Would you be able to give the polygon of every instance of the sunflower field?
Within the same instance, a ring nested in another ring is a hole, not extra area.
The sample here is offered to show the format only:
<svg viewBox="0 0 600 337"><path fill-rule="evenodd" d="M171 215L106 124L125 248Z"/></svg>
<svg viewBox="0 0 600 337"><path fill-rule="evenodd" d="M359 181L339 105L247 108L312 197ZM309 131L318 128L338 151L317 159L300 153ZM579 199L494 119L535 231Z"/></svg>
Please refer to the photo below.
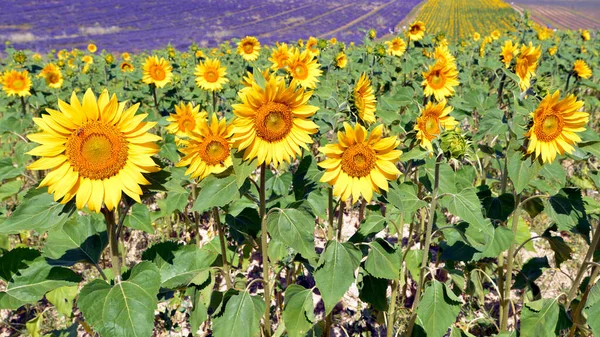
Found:
<svg viewBox="0 0 600 337"><path fill-rule="evenodd" d="M470 36L455 43L430 33L427 22L416 21L398 35L379 39L375 30L368 30L361 45L314 38L266 46L250 35L208 49L192 45L183 52L169 46L153 52L112 54L91 43L86 50L59 50L44 55L10 48L0 62L0 181L0 330L3 336L214 336L218 337L285 336L600 336L600 195L600 135L599 38L597 32L540 30L525 16L514 23L514 31L497 30L474 41Z"/></svg>

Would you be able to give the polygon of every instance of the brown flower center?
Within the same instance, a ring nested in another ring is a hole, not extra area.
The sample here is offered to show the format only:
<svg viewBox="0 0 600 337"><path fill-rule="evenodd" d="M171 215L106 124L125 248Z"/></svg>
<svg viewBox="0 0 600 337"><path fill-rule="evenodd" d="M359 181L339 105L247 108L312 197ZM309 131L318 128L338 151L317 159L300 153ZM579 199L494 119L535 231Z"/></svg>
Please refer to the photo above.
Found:
<svg viewBox="0 0 600 337"><path fill-rule="evenodd" d="M66 154L74 170L84 177L96 180L100 180L109 178L115 175L125 166L128 156L128 144L123 135L115 126L99 121L92 121L75 130L67 140L66 145Z"/></svg>
<svg viewBox="0 0 600 337"><path fill-rule="evenodd" d="M443 72L439 69L434 69L436 70L431 71L427 79L430 86L434 89L438 89L443 88L446 82L446 78Z"/></svg>
<svg viewBox="0 0 600 337"><path fill-rule="evenodd" d="M542 141L550 141L555 139L561 134L564 124L564 122L562 118L555 114L549 114L544 116L543 116L537 125L535 132L538 139Z"/></svg>
<svg viewBox="0 0 600 337"><path fill-rule="evenodd" d="M351 177L364 177L370 174L371 170L375 167L376 155L373 149L362 143L357 143L347 148L342 155L342 162L341 169Z"/></svg>
<svg viewBox="0 0 600 337"><path fill-rule="evenodd" d="M227 159L230 154L229 145L227 141L223 138L219 136L208 136L200 145L199 151L199 155L204 162L210 165L215 165L219 164L224 165L224 161Z"/></svg>
<svg viewBox="0 0 600 337"><path fill-rule="evenodd" d="M48 83L53 84L57 84L60 80L59 74L54 72L53 72L49 74L48 75L47 77Z"/></svg>
<svg viewBox="0 0 600 337"><path fill-rule="evenodd" d="M275 142L280 140L287 136L291 130L293 125L291 108L285 104L273 102L268 102L268 103L260 107L255 118L255 123L257 135L262 139L268 142Z"/></svg>
<svg viewBox="0 0 600 337"><path fill-rule="evenodd" d="M254 51L254 47L253 43L245 43L243 46L244 53L248 54L252 54Z"/></svg>
<svg viewBox="0 0 600 337"><path fill-rule="evenodd" d="M161 66L157 65L156 65L151 67L150 72L151 77L155 80L160 81L164 80L166 77L166 73L164 69Z"/></svg>

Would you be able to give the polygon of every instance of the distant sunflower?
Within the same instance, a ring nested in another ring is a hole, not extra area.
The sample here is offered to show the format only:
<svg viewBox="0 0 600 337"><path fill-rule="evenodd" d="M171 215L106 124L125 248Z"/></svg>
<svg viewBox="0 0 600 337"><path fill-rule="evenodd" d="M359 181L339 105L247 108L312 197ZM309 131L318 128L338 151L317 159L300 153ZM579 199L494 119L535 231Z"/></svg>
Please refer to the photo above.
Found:
<svg viewBox="0 0 600 337"><path fill-rule="evenodd" d="M590 32L587 30L583 30L581 34L582 39L585 41L589 41L591 38Z"/></svg>
<svg viewBox="0 0 600 337"><path fill-rule="evenodd" d="M227 73L225 66L221 67L221 62L217 59L208 59L203 62L200 62L196 67L194 74L197 76L195 81L198 86L204 90L213 91L217 91L222 89L224 84L230 81L225 77Z"/></svg>
<svg viewBox="0 0 600 337"><path fill-rule="evenodd" d="M353 94L354 106L357 112L359 118L365 122L370 124L375 123L376 119L374 114L376 110L376 100L373 88L370 80L365 73L362 73L359 79L355 84Z"/></svg>
<svg viewBox="0 0 600 337"><path fill-rule="evenodd" d="M336 66L337 67L341 69L345 68L346 67L348 63L348 59L346 54L342 51L337 54L335 58Z"/></svg>
<svg viewBox="0 0 600 337"><path fill-rule="evenodd" d="M592 76L592 71L585 61L581 60L576 60L574 63L573 71L577 74L578 77L586 79Z"/></svg>
<svg viewBox="0 0 600 337"><path fill-rule="evenodd" d="M210 123L203 119L198 125L195 133L190 134L190 138L182 142L183 147L178 150L185 155L176 166L180 167L189 166L184 174L189 175L193 178L197 177L201 180L212 174L218 174L223 172L232 165L230 140L233 129L231 125L228 126L224 117L219 121L216 114L212 114Z"/></svg>
<svg viewBox="0 0 600 337"><path fill-rule="evenodd" d="M554 56L557 52L558 48L557 46L553 46L553 47L548 48L548 53L550 56Z"/></svg>
<svg viewBox="0 0 600 337"><path fill-rule="evenodd" d="M122 59L125 61L130 61L131 59L131 55L127 52L123 52L121 55Z"/></svg>
<svg viewBox="0 0 600 337"><path fill-rule="evenodd" d="M458 76L458 72L454 64L450 63L443 63L437 62L430 67L428 71L423 73L425 79L421 84L425 86L424 91L425 96L435 96L436 100L441 101L446 97L454 95L454 87L459 85Z"/></svg>
<svg viewBox="0 0 600 337"><path fill-rule="evenodd" d="M528 46L524 44L521 46L519 55L516 61L515 71L520 79L520 83L519 84L522 91L526 90L530 87L531 83L531 78L535 75L535 71L537 67L539 58L541 54L541 48L538 46L537 48L533 47L531 41Z"/></svg>
<svg viewBox="0 0 600 337"><path fill-rule="evenodd" d="M430 151L433 151L433 149L431 141L440 135L443 129L449 129L455 127L458 123L449 113L454 109L450 106L446 106L446 101L441 101L440 103L434 104L433 102L429 102L421 112L421 116L417 118L414 128L417 132L416 138L420 141L420 145Z"/></svg>
<svg viewBox="0 0 600 337"><path fill-rule="evenodd" d="M501 48L501 54L502 62L505 64L505 68L509 68L510 65L512 60L515 56L519 54L518 45L517 43L513 45L513 41L511 40L507 40Z"/></svg>
<svg viewBox="0 0 600 337"><path fill-rule="evenodd" d="M92 56L88 55L85 55L82 57L82 61L87 65L93 64L94 62L94 60Z"/></svg>
<svg viewBox="0 0 600 337"><path fill-rule="evenodd" d="M2 84L4 92L9 96L17 95L21 97L25 97L31 95L30 91L31 87L31 80L28 74L29 74L27 70L20 71L14 70L6 70L0 78L0 84Z"/></svg>
<svg viewBox="0 0 600 337"><path fill-rule="evenodd" d="M308 151L307 144L313 143L310 135L317 132L318 126L308 118L316 113L318 107L307 104L312 94L298 87L295 80L288 87L283 77L271 76L263 89L256 82L247 90L241 90L238 94L242 104L232 104L233 112L237 117L234 122L233 137L233 145L239 150L244 150L244 160L258 159L258 166L263 163L272 164L276 167L285 161L290 162L301 154L300 146Z"/></svg>
<svg viewBox="0 0 600 337"><path fill-rule="evenodd" d="M306 45L306 50L312 55L310 56L317 57L320 53L320 51L318 47L318 40L314 37L312 36L307 40Z"/></svg>
<svg viewBox="0 0 600 337"><path fill-rule="evenodd" d="M104 90L97 100L93 92L88 88L81 103L73 92L69 105L60 99L58 105L60 110L47 109L48 114L43 114L41 118L33 119L43 132L28 135L29 139L41 145L28 152L30 155L43 157L28 166L29 170L51 170L38 186L48 186L48 192L54 194L54 200L65 203L76 197L76 207L81 209L87 204L91 211L100 212L103 203L110 211L118 206L123 192L136 201L141 202L140 197L143 193L140 186L150 184L142 174L160 170L151 157L160 150L156 142L162 138L146 132L157 123L153 122L141 122L148 114L135 115L140 103L125 109L125 102L119 103L115 95L109 98L108 92Z"/></svg>
<svg viewBox="0 0 600 337"><path fill-rule="evenodd" d="M95 53L97 50L97 46L95 44L91 43L89 44L88 44L87 48L90 53Z"/></svg>
<svg viewBox="0 0 600 337"><path fill-rule="evenodd" d="M143 83L150 84L154 84L156 87L161 88L170 83L173 76L172 69L173 69L168 60L161 57L160 59L156 56L149 56L145 61L143 65L143 75L142 79Z"/></svg>
<svg viewBox="0 0 600 337"><path fill-rule="evenodd" d="M288 64L288 71L293 78L304 88L315 88L317 83L319 82L318 78L322 73L319 62L317 64L317 59L312 56L308 50L301 52L297 49L291 54Z"/></svg>
<svg viewBox="0 0 600 337"><path fill-rule="evenodd" d="M501 34L498 30L494 30L490 35L493 40L498 40L500 38Z"/></svg>
<svg viewBox="0 0 600 337"><path fill-rule="evenodd" d="M319 181L328 183L333 186L333 194L345 201L351 198L354 204L362 196L366 202L371 202L373 192L388 191L388 181L397 179L400 173L395 164L400 158L402 151L396 149L400 142L396 136L383 138L383 125L379 125L373 129L370 136L363 126L356 124L353 129L348 123L344 123L344 132L340 131L337 134L339 143L326 145L319 148L320 152L326 155L326 159L317 164L326 170Z"/></svg>
<svg viewBox="0 0 600 337"><path fill-rule="evenodd" d="M247 61L254 61L258 58L260 49L260 43L255 37L249 36L244 37L238 44L237 53L242 56L243 59Z"/></svg>
<svg viewBox="0 0 600 337"><path fill-rule="evenodd" d="M200 105L193 106L192 103L188 103L180 102L180 104L175 106L175 114L172 114L165 120L171 123L166 128L168 132L176 135L180 137L189 137L193 131L197 130L198 126L207 119L207 113L204 111L200 112Z"/></svg>
<svg viewBox="0 0 600 337"><path fill-rule="evenodd" d="M422 21L417 21L410 24L409 28L408 33L410 40L414 41L418 41L422 39L424 37L425 29L425 25Z"/></svg>
<svg viewBox="0 0 600 337"><path fill-rule="evenodd" d="M573 145L582 140L576 133L585 131L585 126L589 119L589 114L586 112L578 112L584 105L584 101L578 101L574 95L569 95L561 100L559 90L553 94L549 94L543 98L536 110L529 115L533 118L533 123L525 136L529 138L527 153L534 153L534 157L541 157L543 162L550 163L556 158L557 154L572 153L574 149Z"/></svg>
<svg viewBox="0 0 600 337"><path fill-rule="evenodd" d="M289 46L285 43L277 43L275 49L273 49L271 56L269 59L272 63L271 69L276 70L283 68L287 66L290 55L290 50Z"/></svg>
<svg viewBox="0 0 600 337"><path fill-rule="evenodd" d="M132 72L134 71L134 67L131 63L127 61L123 61L120 65L120 68L122 72Z"/></svg>
<svg viewBox="0 0 600 337"><path fill-rule="evenodd" d="M473 40L475 41L479 41L479 40L481 37L479 33L477 32L476 31L473 35Z"/></svg>
<svg viewBox="0 0 600 337"><path fill-rule="evenodd" d="M403 55L406 50L406 44L404 40L399 37L396 37L390 41L384 41L387 46L387 53L390 55L399 57Z"/></svg>
<svg viewBox="0 0 600 337"><path fill-rule="evenodd" d="M64 81L61 69L55 64L49 62L36 77L40 77L44 78L46 83L48 87L57 89L62 87Z"/></svg>

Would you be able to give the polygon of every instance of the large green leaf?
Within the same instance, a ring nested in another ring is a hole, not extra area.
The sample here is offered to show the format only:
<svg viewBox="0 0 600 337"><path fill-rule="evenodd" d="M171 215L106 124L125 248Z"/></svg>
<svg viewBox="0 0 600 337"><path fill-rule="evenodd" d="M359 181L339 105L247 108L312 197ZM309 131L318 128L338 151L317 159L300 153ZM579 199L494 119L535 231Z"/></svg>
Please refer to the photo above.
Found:
<svg viewBox="0 0 600 337"><path fill-rule="evenodd" d="M376 214L369 214L359 225L359 227L357 231L348 241L355 243L364 242L365 240L374 236L385 228L387 222L386 218L380 215Z"/></svg>
<svg viewBox="0 0 600 337"><path fill-rule="evenodd" d="M516 193L521 193L537 175L541 168L541 165L537 161L531 162L528 160L524 160L522 153L518 152L514 152L508 159L508 175L513 183Z"/></svg>
<svg viewBox="0 0 600 337"><path fill-rule="evenodd" d="M292 337L303 337L315 322L313 302L313 293L311 289L307 289L299 285L291 284L293 285L288 286L285 292L285 297L284 308L282 316L289 336Z"/></svg>
<svg viewBox="0 0 600 337"><path fill-rule="evenodd" d="M315 223L314 218L307 213L299 209L288 208L273 212L269 215L267 220L268 232L276 239L299 252L304 258L311 259L317 257L314 247L314 233Z"/></svg>
<svg viewBox="0 0 600 337"><path fill-rule="evenodd" d="M329 241L324 251L321 255L316 269L314 273L315 280L324 302L327 315L330 312L355 280L354 273L358 267L361 257L361 252L351 244L347 243L340 243L336 241Z"/></svg>
<svg viewBox="0 0 600 337"><path fill-rule="evenodd" d="M364 272L361 272L362 278L359 278L359 298L364 302L372 304L374 309L383 311L387 310L388 306L388 299L386 295L387 290L388 286L388 280L374 277Z"/></svg>
<svg viewBox="0 0 600 337"><path fill-rule="evenodd" d="M383 239L378 239L368 244L371 248L370 251L365 262L365 270L371 275L375 277L393 280L399 278L399 274L401 263L401 251L393 247Z"/></svg>
<svg viewBox="0 0 600 337"><path fill-rule="evenodd" d="M96 279L82 287L78 300L78 306L82 312L85 319L102 337L127 337L132 336L136 337L151 336L154 325L154 312L157 305L157 296L160 285L160 276L157 267L149 262L141 262L132 269L128 278L115 285L111 285L102 280Z"/></svg>
<svg viewBox="0 0 600 337"><path fill-rule="evenodd" d="M559 315L559 307L557 299L549 299L545 298L534 302L526 303L523 307L521 316L520 335L522 337L556 337L555 328L557 324Z"/></svg>
<svg viewBox="0 0 600 337"><path fill-rule="evenodd" d="M600 316L600 283L596 283L589 292L587 300L585 304L584 312L587 316L588 320L588 324L592 331L595 336L600 336L600 319L596 319Z"/></svg>
<svg viewBox="0 0 600 337"><path fill-rule="evenodd" d="M58 312L67 317L70 317L73 313L73 302L78 293L78 286L64 286L55 289L51 291L46 294L46 298L49 302L55 306Z"/></svg>
<svg viewBox="0 0 600 337"><path fill-rule="evenodd" d="M572 188L564 188L557 194L551 197L547 201L547 206L545 209L547 214L558 227L561 230L571 231L577 233L582 233L585 237L589 229L589 222L588 222L580 190Z"/></svg>
<svg viewBox="0 0 600 337"><path fill-rule="evenodd" d="M222 178L218 178L211 175L203 180L196 200L191 210L203 212L209 210L213 207L221 207L226 205L233 200L239 197L238 186L236 182L236 176L232 175Z"/></svg>
<svg viewBox="0 0 600 337"><path fill-rule="evenodd" d="M74 217L65 223L60 230L51 230L48 235L48 240L43 249L44 256L48 258L48 262L53 265L71 266L78 262L86 262L92 264L96 264L99 260L101 254L108 242L106 230L101 230L105 223L99 217L94 215L90 216L80 216Z"/></svg>
<svg viewBox="0 0 600 337"><path fill-rule="evenodd" d="M154 233L154 228L153 228L149 210L147 205L137 203L132 206L131 214L127 215L124 224L127 227L134 229L141 230L147 233L152 234ZM184 194L187 205L187 199L188 191ZM185 204L183 207L185 208ZM169 195L173 196L172 194Z"/></svg>
<svg viewBox="0 0 600 337"><path fill-rule="evenodd" d="M451 290L444 283L434 280L427 288L424 293L421 301L417 309L417 323L422 327L429 337L440 337L444 336L455 321L460 310L461 302Z"/></svg>
<svg viewBox="0 0 600 337"><path fill-rule="evenodd" d="M390 183L390 188L386 195L386 199L395 207L402 211L406 220L410 219L416 210L428 204L417 196L417 190L415 185L409 182L399 184L395 181Z"/></svg>
<svg viewBox="0 0 600 337"><path fill-rule="evenodd" d="M265 302L259 296L252 296L247 292L243 292L233 296L228 300L222 315L214 318L213 325L213 332L215 337L229 337L233 336L240 337L251 337L259 335L260 329L260 321L265 309Z"/></svg>

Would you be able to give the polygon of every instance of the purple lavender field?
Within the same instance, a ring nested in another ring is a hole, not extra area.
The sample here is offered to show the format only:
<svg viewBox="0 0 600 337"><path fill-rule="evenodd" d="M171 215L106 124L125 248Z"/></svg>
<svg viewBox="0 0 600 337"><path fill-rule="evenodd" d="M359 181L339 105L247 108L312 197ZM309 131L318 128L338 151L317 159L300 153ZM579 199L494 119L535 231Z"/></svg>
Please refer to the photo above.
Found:
<svg viewBox="0 0 600 337"><path fill-rule="evenodd" d="M3 0L0 12L0 41L5 49L4 41L11 41L15 48L44 52L54 49L84 48L90 42L96 43L99 48L114 52L151 50L164 47L169 43L179 49L186 49L193 41L202 46L214 46L223 41L248 35L257 36L262 43L272 44L277 41L295 41L300 38L314 36L328 39L334 37L341 41L361 41L364 34L358 29L376 28L381 35L392 31L420 0L394 0L390 1L346 0L331 1L297 0L238 1L230 0L152 0L148 1L98 0Z"/></svg>

